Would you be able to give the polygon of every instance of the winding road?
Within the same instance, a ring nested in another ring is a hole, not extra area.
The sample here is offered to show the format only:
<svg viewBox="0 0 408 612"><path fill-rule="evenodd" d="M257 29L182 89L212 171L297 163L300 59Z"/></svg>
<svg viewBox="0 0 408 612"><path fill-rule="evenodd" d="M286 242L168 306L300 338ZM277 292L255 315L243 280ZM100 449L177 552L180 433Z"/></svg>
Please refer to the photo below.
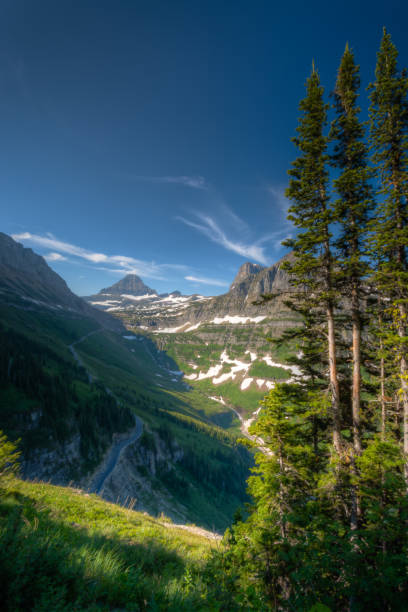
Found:
<svg viewBox="0 0 408 612"><path fill-rule="evenodd" d="M143 432L143 423L139 417L135 416L135 427L130 437L113 444L106 462L105 468L101 474L97 475L90 487L89 490L92 493L100 494L108 477L112 474L117 464L123 450L131 444L138 440L141 436Z"/></svg>
<svg viewBox="0 0 408 612"><path fill-rule="evenodd" d="M82 360L75 349L74 346L80 343L90 336L102 330L100 329L94 330L83 336L69 345L67 345L74 358L80 367L83 367L86 371L88 378L90 384L96 379L86 368Z"/></svg>
<svg viewBox="0 0 408 612"><path fill-rule="evenodd" d="M129 437L121 440L113 444L107 458L105 467L102 472L95 477L89 489L91 493L100 494L108 477L112 474L124 449L139 439L143 432L143 421L134 414L135 426ZM90 384L96 379L89 371L80 357L74 347L90 336L101 331L101 327L99 329L91 331L69 345L68 347L78 365L84 368L87 374ZM109 387L105 387L105 391L114 398L117 404L121 404Z"/></svg>

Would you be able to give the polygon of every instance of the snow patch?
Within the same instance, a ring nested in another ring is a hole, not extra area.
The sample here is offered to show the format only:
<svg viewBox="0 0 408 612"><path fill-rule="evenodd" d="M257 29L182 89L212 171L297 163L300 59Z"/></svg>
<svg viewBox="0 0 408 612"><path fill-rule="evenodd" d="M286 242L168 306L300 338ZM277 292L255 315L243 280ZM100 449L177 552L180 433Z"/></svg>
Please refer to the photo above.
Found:
<svg viewBox="0 0 408 612"><path fill-rule="evenodd" d="M177 327L171 328L165 328L157 330L154 330L153 333L177 333L177 332L182 330L185 326L185 324L182 325Z"/></svg>
<svg viewBox="0 0 408 612"><path fill-rule="evenodd" d="M210 322L216 324L216 325L224 323L239 324L244 324L249 322L253 322L258 323L264 320L267 316L250 317L246 317L235 315L237 316L231 316L227 315L223 317L216 317Z"/></svg>
<svg viewBox="0 0 408 612"><path fill-rule="evenodd" d="M207 372L199 372L197 380L202 380L204 379L213 377L218 375L222 368L222 364L218 364L214 366L211 366ZM215 378L213 381L214 382Z"/></svg>
<svg viewBox="0 0 408 612"><path fill-rule="evenodd" d="M251 384L253 380L253 378L244 378L240 386L241 390L244 390L248 388Z"/></svg>
<svg viewBox="0 0 408 612"><path fill-rule="evenodd" d="M189 332L194 330L199 328L197 327L200 327L201 323L202 322L200 322L196 324L191 326L184 330L185 332Z"/></svg>
<svg viewBox="0 0 408 612"><path fill-rule="evenodd" d="M93 305L111 306L114 304L119 304L121 303L120 300L107 300L105 301L95 301L89 302Z"/></svg>
<svg viewBox="0 0 408 612"><path fill-rule="evenodd" d="M214 396L208 396L209 399L213 400L222 404L223 405L227 405L222 397L223 396L218 397Z"/></svg>
<svg viewBox="0 0 408 612"><path fill-rule="evenodd" d="M140 295L141 296L136 296L129 294L121 294L121 297L133 301L139 301L143 300L150 299L157 297L158 296L148 294Z"/></svg>
<svg viewBox="0 0 408 612"><path fill-rule="evenodd" d="M214 383L212 384L219 384L231 378L233 380L235 379L235 375L231 370L231 372L223 374L221 376L213 378L212 382Z"/></svg>
<svg viewBox="0 0 408 612"><path fill-rule="evenodd" d="M299 367L295 365L289 365L278 363L273 361L269 355L267 355L262 358L267 364L268 365L272 367L277 367L286 370L290 371L294 376L302 376L302 373Z"/></svg>

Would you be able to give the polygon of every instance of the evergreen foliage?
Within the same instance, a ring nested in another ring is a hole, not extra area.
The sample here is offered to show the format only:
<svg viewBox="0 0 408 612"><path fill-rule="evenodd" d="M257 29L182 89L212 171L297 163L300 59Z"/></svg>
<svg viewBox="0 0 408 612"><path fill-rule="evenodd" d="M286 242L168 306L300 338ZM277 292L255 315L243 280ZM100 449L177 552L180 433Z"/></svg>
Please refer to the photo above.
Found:
<svg viewBox="0 0 408 612"><path fill-rule="evenodd" d="M408 80L406 70L400 71L397 64L398 52L389 35L384 29L375 72L375 82L371 85L370 128L370 139L373 163L376 169L380 197L373 225L373 258L375 262L374 282L382 300L388 302L384 311L389 315L391 324L385 337L386 344L394 350L400 378L400 399L403 406L403 424L404 452L408 455L408 349L407 326L408 300L408 269L407 265L408 231ZM408 463L405 467L405 477L408 489Z"/></svg>
<svg viewBox="0 0 408 612"><path fill-rule="evenodd" d="M4 488L12 477L16 475L19 466L18 461L21 453L18 450L17 445L9 441L4 433L0 429L0 488Z"/></svg>
<svg viewBox="0 0 408 612"><path fill-rule="evenodd" d="M347 44L335 83L332 108L326 104L315 66L306 84L306 97L300 104L301 115L294 142L300 154L289 171L290 183L286 193L291 202L288 217L298 230L295 238L285 243L293 249L293 257L286 266L295 289L287 304L302 317L303 325L287 332L276 343L296 340L299 353L293 360L303 374L296 383L277 384L264 400L258 420L250 431L262 444L248 487L252 499L247 520L239 516L223 538L228 549L222 556L225 586L250 610L401 611L408 609L408 495L408 423L407 318L408 296L407 254L408 136L408 83L406 72L397 68L397 51L385 29L377 61L375 84L370 86L370 131L367 139L357 103L360 80L353 53ZM329 135L325 135L329 112L334 114Z"/></svg>

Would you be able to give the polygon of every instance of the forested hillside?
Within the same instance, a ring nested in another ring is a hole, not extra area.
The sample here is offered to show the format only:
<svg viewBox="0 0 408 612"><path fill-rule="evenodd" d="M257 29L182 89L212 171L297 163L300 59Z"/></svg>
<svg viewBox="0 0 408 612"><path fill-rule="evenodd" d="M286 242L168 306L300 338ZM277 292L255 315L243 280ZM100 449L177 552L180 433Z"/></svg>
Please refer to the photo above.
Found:
<svg viewBox="0 0 408 612"><path fill-rule="evenodd" d="M117 404L116 400L107 393L103 385L95 383L90 385L85 371L64 358L49 347L12 330L2 328L0 332L0 418L2 426L11 439L21 438L20 447L24 457L24 471L27 476L65 482L78 479L81 475L90 471L98 465L115 432L123 432L131 428L135 422L129 408Z"/></svg>

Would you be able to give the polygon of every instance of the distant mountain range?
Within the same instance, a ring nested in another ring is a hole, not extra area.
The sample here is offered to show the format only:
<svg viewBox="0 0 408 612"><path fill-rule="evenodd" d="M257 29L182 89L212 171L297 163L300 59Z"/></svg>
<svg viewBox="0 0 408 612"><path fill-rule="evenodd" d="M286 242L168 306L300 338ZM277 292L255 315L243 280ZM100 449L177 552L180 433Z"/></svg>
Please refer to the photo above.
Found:
<svg viewBox="0 0 408 612"><path fill-rule="evenodd" d="M130 274L110 287L101 290L98 294L85 298L93 306L120 317L127 323L131 316L132 326L138 326L146 330L157 331L183 327L184 324L187 329L199 323L208 322L216 318L232 316L249 317L256 317L264 314L275 315L282 311L286 312L282 297L292 290L288 275L282 268L282 263L292 257L290 253L270 267L264 267L258 264L247 262L241 266L227 294L211 297L199 295L182 295L178 290L168 294L159 294L148 286L135 274ZM279 295L275 300L262 306L254 305L254 301L259 300L261 295L271 293Z"/></svg>

